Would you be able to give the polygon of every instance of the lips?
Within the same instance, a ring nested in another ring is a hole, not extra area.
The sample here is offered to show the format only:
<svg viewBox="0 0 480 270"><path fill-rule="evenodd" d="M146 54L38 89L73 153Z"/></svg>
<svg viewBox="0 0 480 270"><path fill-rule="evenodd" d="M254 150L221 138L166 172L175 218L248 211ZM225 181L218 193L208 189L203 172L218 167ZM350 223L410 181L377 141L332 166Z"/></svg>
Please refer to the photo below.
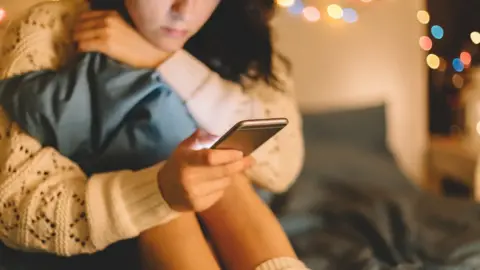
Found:
<svg viewBox="0 0 480 270"><path fill-rule="evenodd" d="M188 32L187 30L173 28L167 27L162 27L162 31L169 36L173 38L183 38L187 36Z"/></svg>

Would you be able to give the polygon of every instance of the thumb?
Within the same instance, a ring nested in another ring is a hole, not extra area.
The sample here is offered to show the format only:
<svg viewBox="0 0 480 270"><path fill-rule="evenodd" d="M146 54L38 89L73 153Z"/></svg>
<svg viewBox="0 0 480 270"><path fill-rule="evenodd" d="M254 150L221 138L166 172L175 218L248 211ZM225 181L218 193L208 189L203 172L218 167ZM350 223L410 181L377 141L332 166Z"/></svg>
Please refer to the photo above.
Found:
<svg viewBox="0 0 480 270"><path fill-rule="evenodd" d="M197 143L201 134L201 130L198 129L193 133L181 143L180 144L181 147L193 148Z"/></svg>

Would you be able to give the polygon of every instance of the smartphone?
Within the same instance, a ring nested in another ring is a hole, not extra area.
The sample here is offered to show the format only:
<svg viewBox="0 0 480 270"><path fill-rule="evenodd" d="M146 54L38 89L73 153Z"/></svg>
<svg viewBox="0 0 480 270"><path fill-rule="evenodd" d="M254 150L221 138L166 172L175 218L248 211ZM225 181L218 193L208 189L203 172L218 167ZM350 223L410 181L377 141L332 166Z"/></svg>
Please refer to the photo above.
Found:
<svg viewBox="0 0 480 270"><path fill-rule="evenodd" d="M284 118L271 118L267 119L260 119L246 120L239 122L234 126L214 143L211 149L232 149L242 151L246 157L247 156L257 149L285 127L288 123L288 119Z"/></svg>

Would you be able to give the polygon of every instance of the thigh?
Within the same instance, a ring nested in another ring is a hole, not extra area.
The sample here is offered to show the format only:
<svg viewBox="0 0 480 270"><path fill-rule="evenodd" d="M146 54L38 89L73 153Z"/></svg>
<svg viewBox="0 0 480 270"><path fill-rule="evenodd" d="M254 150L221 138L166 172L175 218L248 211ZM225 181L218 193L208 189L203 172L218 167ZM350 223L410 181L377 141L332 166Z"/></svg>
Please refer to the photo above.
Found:
<svg viewBox="0 0 480 270"><path fill-rule="evenodd" d="M144 270L174 270L178 269L187 270L193 269L217 270L221 268L218 265L215 257L201 230L200 226L194 213L183 214L179 217L166 224L155 227L142 233L138 240L140 258Z"/></svg>

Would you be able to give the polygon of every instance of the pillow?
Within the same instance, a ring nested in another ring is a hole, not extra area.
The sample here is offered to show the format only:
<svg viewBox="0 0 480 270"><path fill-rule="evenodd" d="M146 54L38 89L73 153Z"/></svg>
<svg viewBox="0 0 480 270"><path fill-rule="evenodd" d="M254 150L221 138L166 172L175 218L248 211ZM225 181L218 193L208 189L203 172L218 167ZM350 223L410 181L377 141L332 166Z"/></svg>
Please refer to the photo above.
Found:
<svg viewBox="0 0 480 270"><path fill-rule="evenodd" d="M307 143L310 141L329 141L339 143L344 143L371 150L388 151L386 140L386 106L383 104L378 106L365 108L326 112L325 113L307 114L303 116L304 135Z"/></svg>

